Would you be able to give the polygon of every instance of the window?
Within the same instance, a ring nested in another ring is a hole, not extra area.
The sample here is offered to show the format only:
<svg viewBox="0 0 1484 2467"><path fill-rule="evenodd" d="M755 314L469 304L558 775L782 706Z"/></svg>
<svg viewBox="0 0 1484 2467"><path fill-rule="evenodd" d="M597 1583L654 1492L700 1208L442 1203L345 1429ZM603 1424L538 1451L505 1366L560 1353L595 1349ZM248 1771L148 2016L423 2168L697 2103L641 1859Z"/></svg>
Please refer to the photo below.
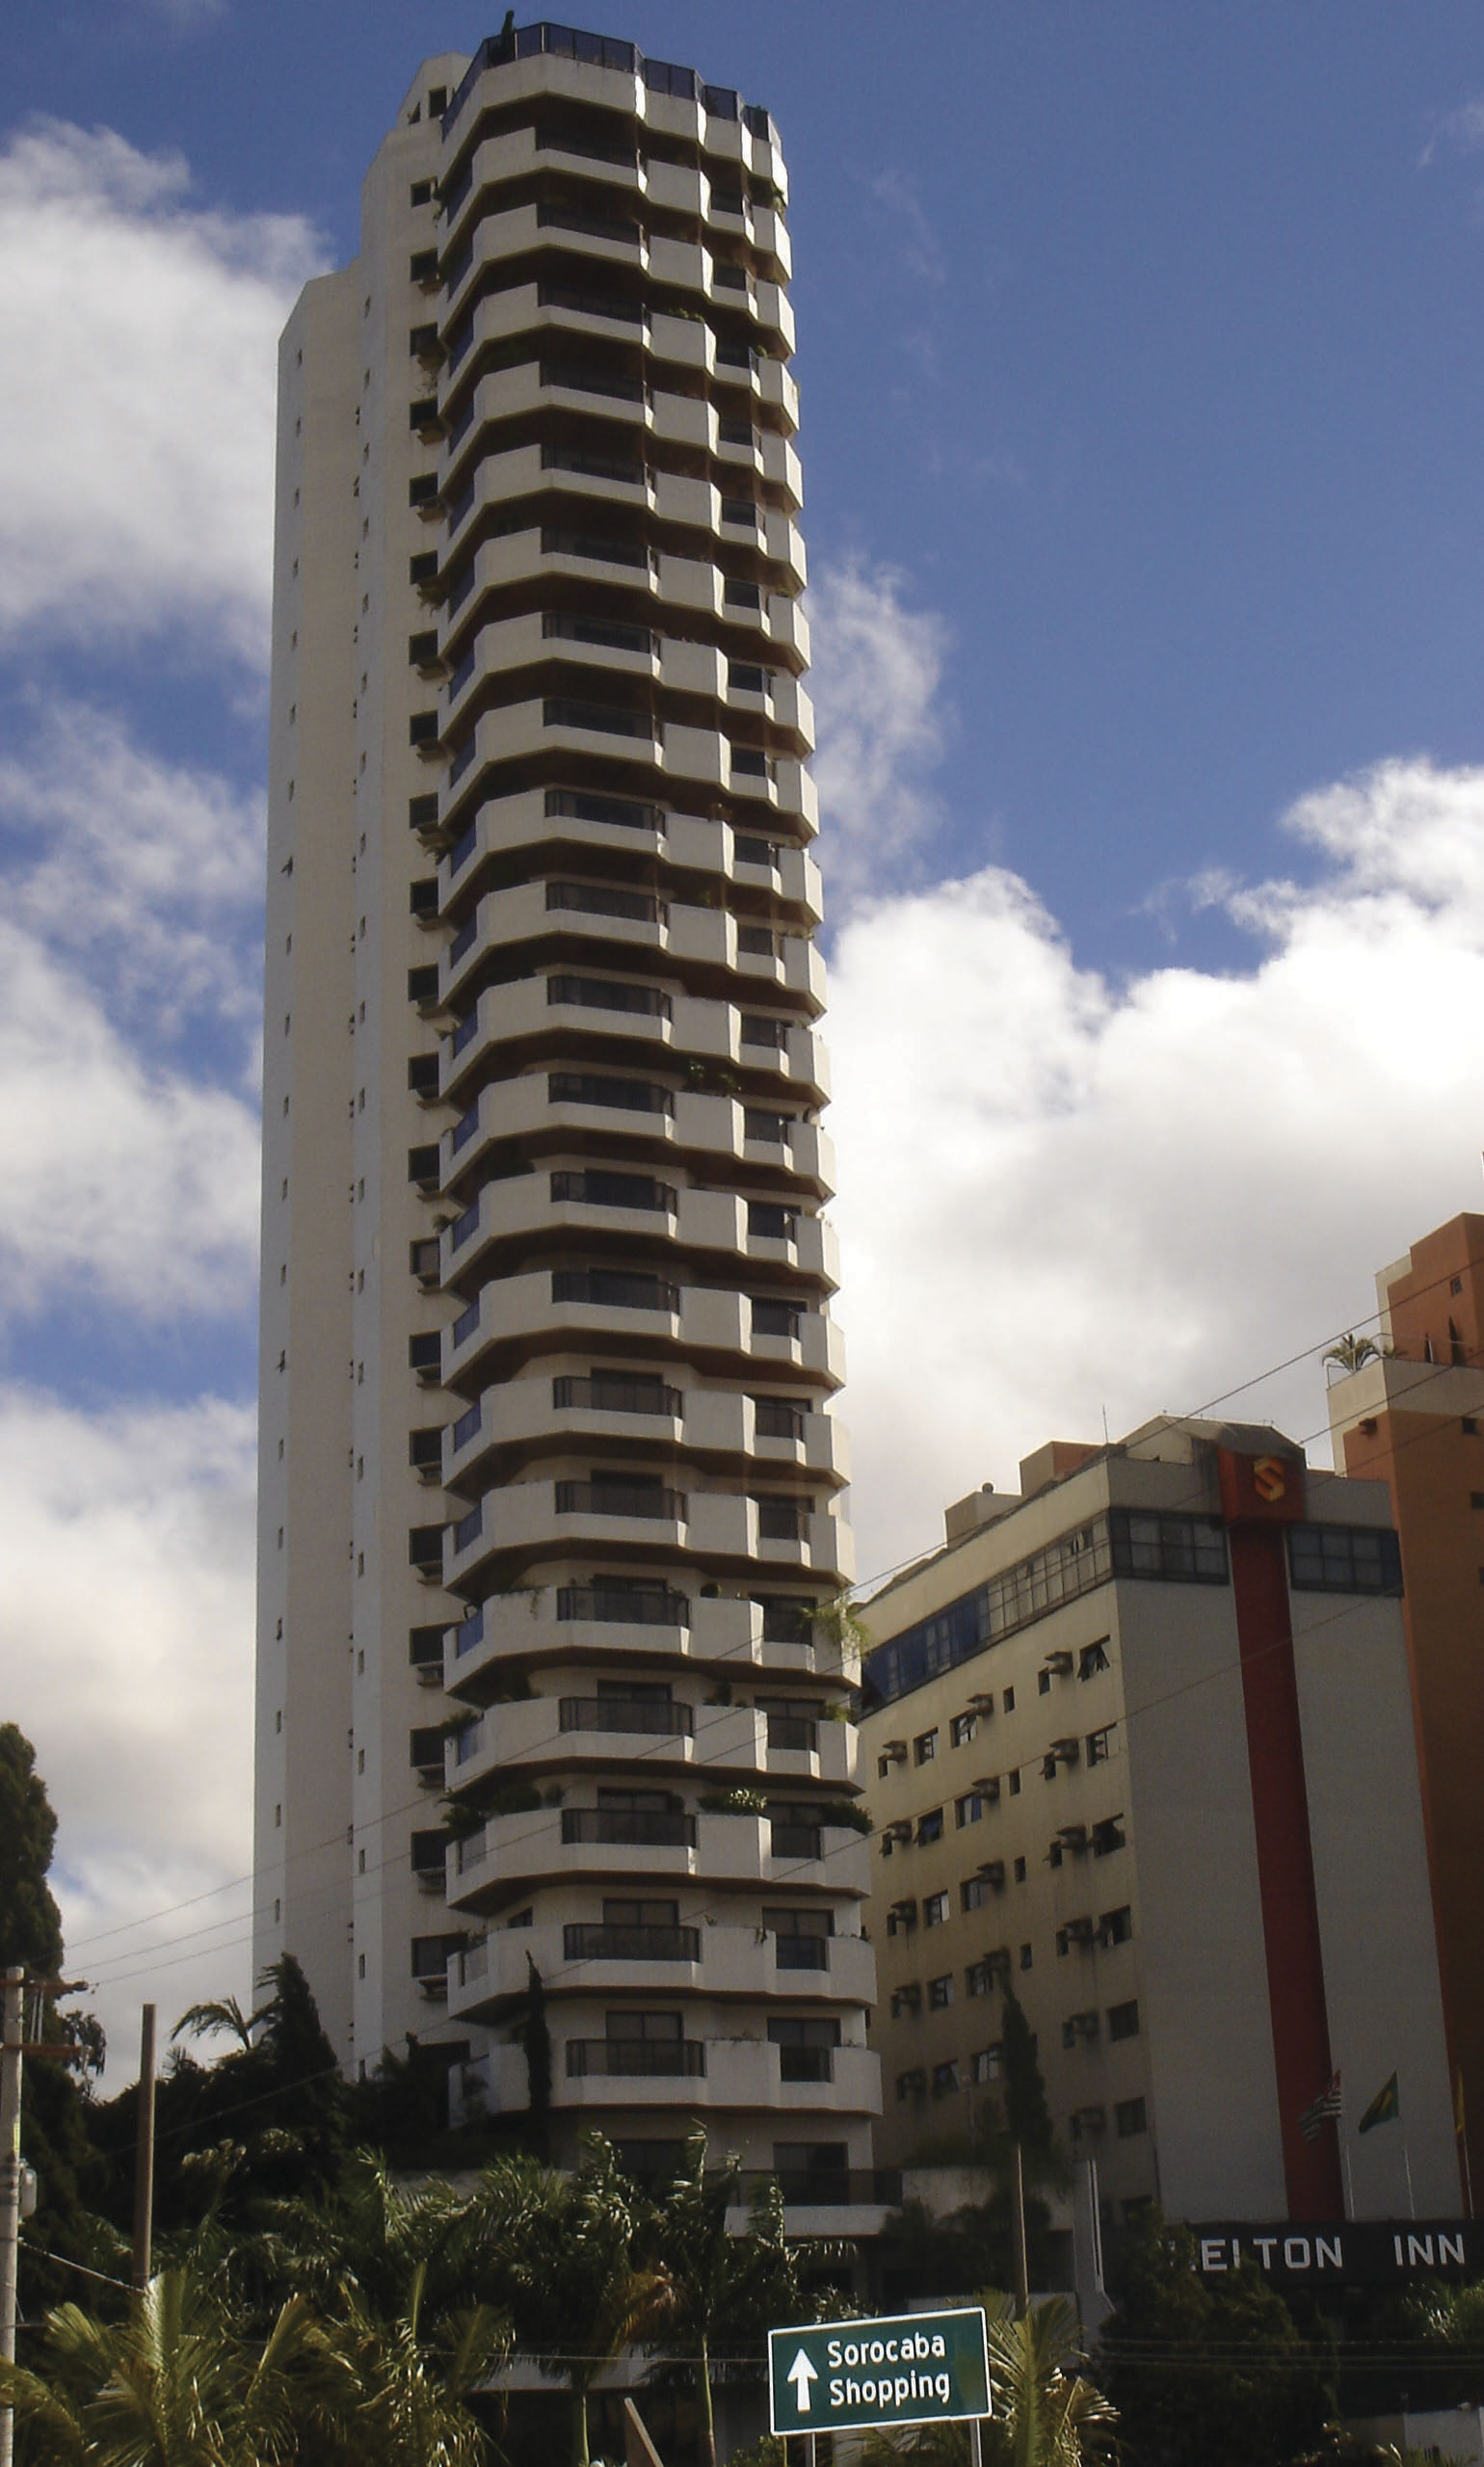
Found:
<svg viewBox="0 0 1484 2467"><path fill-rule="evenodd" d="M1139 2007L1136 2001L1129 2001L1107 2009L1108 2040L1115 2042L1138 2036L1140 2032Z"/></svg>
<svg viewBox="0 0 1484 2467"><path fill-rule="evenodd" d="M1099 1932L1104 1945L1109 1947L1130 1940L1132 1933L1130 1908L1126 1905L1102 1915L1099 1923Z"/></svg>
<svg viewBox="0 0 1484 2467"><path fill-rule="evenodd" d="M1462 1417L1460 1426L1462 1434L1468 1436L1478 1436L1478 1426L1477 1419L1472 1417Z"/></svg>
<svg viewBox="0 0 1484 2467"><path fill-rule="evenodd" d="M929 1928L945 1923L949 1915L947 1892L941 1892L925 1897L922 1905L924 1925Z"/></svg>
<svg viewBox="0 0 1484 2467"><path fill-rule="evenodd" d="M1386 1528L1309 1524L1287 1527L1289 1578L1292 1589L1399 1596L1403 1590L1399 1547L1395 1531Z"/></svg>
<svg viewBox="0 0 1484 2467"><path fill-rule="evenodd" d="M1008 1775L1008 1789L1011 1796L1020 1795L1021 1791L1021 1776L1019 1768L1013 1768Z"/></svg>
<svg viewBox="0 0 1484 2467"><path fill-rule="evenodd" d="M934 2065L932 2079L932 2091L935 2098L950 2095L958 2090L960 2086L958 2060L951 2058Z"/></svg>
<svg viewBox="0 0 1484 2467"><path fill-rule="evenodd" d="M931 2010L946 2009L953 2003L953 1977L951 1972L932 1978L928 1981L928 2003Z"/></svg>
<svg viewBox="0 0 1484 2467"><path fill-rule="evenodd" d="M1095 1857L1103 1857L1126 1846L1126 1838L1121 1814L1097 1821L1091 1830L1091 1847Z"/></svg>
<svg viewBox="0 0 1484 2467"><path fill-rule="evenodd" d="M1071 2050L1083 2043L1091 2044L1096 2042L1100 2034L1100 2019L1096 2011L1075 2014L1068 2017L1062 2023L1062 2045L1064 2050Z"/></svg>
<svg viewBox="0 0 1484 2467"><path fill-rule="evenodd" d="M960 1890L960 1905L963 1912L968 1913L987 1907L994 1897L995 1888L992 1878L986 1875L978 1875L965 1881Z"/></svg>
<svg viewBox="0 0 1484 2467"><path fill-rule="evenodd" d="M1086 1740L1086 1761L1090 1767L1108 1761L1111 1754L1111 1743L1116 1725L1109 1724L1088 1735Z"/></svg>
<svg viewBox="0 0 1484 2467"><path fill-rule="evenodd" d="M988 2083L999 2079L1001 2060L1001 2046L997 2043L974 2053L970 2059L971 2082L977 2086Z"/></svg>
<svg viewBox="0 0 1484 2467"><path fill-rule="evenodd" d="M977 1734L977 1715L971 1711L966 1711L953 1716L950 1725L950 1742L954 1748L972 1743Z"/></svg>
<svg viewBox="0 0 1484 2467"><path fill-rule="evenodd" d="M1023 1884L1026 1880L1026 1860L1024 1856L1017 1856L1013 1864L1013 1875L1016 1882Z"/></svg>
<svg viewBox="0 0 1484 2467"><path fill-rule="evenodd" d="M1147 2131L1146 2104L1142 2097L1115 2103L1114 2112L1116 2133L1121 2139L1143 2135Z"/></svg>
<svg viewBox="0 0 1484 2467"><path fill-rule="evenodd" d="M914 2068L896 2076L895 2092L896 2100L900 2103L922 2097L926 2087L926 2077L921 2068Z"/></svg>
<svg viewBox="0 0 1484 2467"><path fill-rule="evenodd" d="M1106 1649L1107 1638L1095 1641L1082 1648L1078 1659L1078 1677L1080 1681L1085 1681L1111 1666Z"/></svg>
<svg viewBox="0 0 1484 2467"><path fill-rule="evenodd" d="M920 1766L936 1758L939 1733L936 1727L914 1738L914 1763Z"/></svg>
<svg viewBox="0 0 1484 2467"><path fill-rule="evenodd" d="M1014 1711L1016 1701L1014 1685L1006 1687L1003 1691L1002 1700L1003 1710L1007 1714Z"/></svg>
<svg viewBox="0 0 1484 2467"><path fill-rule="evenodd" d="M1450 1296L1456 1296L1462 1293L1463 1287L1461 1278L1456 1276L1450 1279L1449 1287Z"/></svg>
<svg viewBox="0 0 1484 2467"><path fill-rule="evenodd" d="M1472 1510L1484 1509L1484 1492L1473 1491L1470 1496L1470 1503Z"/></svg>
<svg viewBox="0 0 1484 2467"><path fill-rule="evenodd" d="M432 199L434 183L430 177L411 183L410 203L414 207L430 202Z"/></svg>
<svg viewBox="0 0 1484 2467"><path fill-rule="evenodd" d="M988 1802L982 1794L976 1791L961 1796L954 1801L955 1821L959 1829L981 1820L985 1814Z"/></svg>
<svg viewBox="0 0 1484 2467"><path fill-rule="evenodd" d="M878 1779L884 1780L889 1777L895 1760L888 1756L883 1755L878 1757L877 1764Z"/></svg>
<svg viewBox="0 0 1484 2467"><path fill-rule="evenodd" d="M943 1833L943 1812L941 1807L923 1813L917 1821L916 1840L920 1846L941 1841Z"/></svg>
<svg viewBox="0 0 1484 2467"><path fill-rule="evenodd" d="M997 1965L994 1957L988 1957L967 1967L965 1973L966 1995L971 2000L988 1996L994 1991Z"/></svg>
<svg viewBox="0 0 1484 2467"><path fill-rule="evenodd" d="M890 2017L895 2020L905 2013L915 2016L920 2013L922 1999L920 1986L914 1982L892 1990L889 2004Z"/></svg>
<svg viewBox="0 0 1484 2467"><path fill-rule="evenodd" d="M1116 1575L1227 1584L1229 1578L1225 1532L1219 1519L1118 1509L1110 1511L1107 1521L1113 1571Z"/></svg>
<svg viewBox="0 0 1484 2467"><path fill-rule="evenodd" d="M1049 1694L1051 1687L1051 1674L1049 1669L1042 1668L1038 1673L1038 1693L1042 1695Z"/></svg>
<svg viewBox="0 0 1484 2467"><path fill-rule="evenodd" d="M1019 1960L1019 1967L1023 1972L1030 1970L1033 1965L1033 1949L1030 1943L1022 1943L1020 1948Z"/></svg>

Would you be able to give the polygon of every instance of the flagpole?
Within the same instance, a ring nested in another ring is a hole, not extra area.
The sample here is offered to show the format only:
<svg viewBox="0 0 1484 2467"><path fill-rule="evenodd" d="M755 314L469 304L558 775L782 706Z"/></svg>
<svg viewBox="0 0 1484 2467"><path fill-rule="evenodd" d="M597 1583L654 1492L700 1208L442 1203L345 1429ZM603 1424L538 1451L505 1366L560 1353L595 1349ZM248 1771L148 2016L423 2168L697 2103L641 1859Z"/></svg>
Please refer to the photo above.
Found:
<svg viewBox="0 0 1484 2467"><path fill-rule="evenodd" d="M1403 2125L1401 2138L1410 2215L1415 2222L1417 2215L1410 2166L1410 2162L1404 2126Z"/></svg>
<svg viewBox="0 0 1484 2467"><path fill-rule="evenodd" d="M1337 2121L1337 2134L1341 2155L1347 2221L1353 2221L1356 2217L1350 2154L1342 2130Z"/></svg>

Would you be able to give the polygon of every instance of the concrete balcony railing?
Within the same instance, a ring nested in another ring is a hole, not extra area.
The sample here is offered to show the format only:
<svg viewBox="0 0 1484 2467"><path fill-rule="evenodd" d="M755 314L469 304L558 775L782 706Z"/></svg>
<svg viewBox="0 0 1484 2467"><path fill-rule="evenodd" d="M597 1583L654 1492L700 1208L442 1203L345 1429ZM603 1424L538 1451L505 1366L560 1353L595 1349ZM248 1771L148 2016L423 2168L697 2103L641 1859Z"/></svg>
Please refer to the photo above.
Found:
<svg viewBox="0 0 1484 2467"><path fill-rule="evenodd" d="M729 789L756 809L756 827L766 833L776 815L796 833L813 836L818 823L817 791L800 760L786 754L764 756L764 771L738 769L738 755L753 756L755 749L735 747L723 727L700 728L666 721L611 690L582 700L570 693L533 696L530 700L481 711L451 761L443 814L451 828L467 809L489 766L566 759L575 765L599 757L614 766L613 789L637 801L657 800L694 813ZM538 561L581 568L585 560L559 556ZM738 817L738 832L747 836L749 825Z"/></svg>
<svg viewBox="0 0 1484 2467"><path fill-rule="evenodd" d="M485 895L440 957L440 1004L454 1003L490 946L512 956L522 942L548 941L552 935L624 946L635 952L671 953L679 962L747 979L746 995L774 987L806 998L812 1014L824 1005L824 961L807 933L754 926L726 909L702 909L660 901L648 894L629 894L638 915L565 905L561 887L537 881ZM502 841L518 846L523 833L531 844L550 831L538 791L486 809L480 823L480 847L491 851ZM575 825L571 828L597 842L599 826ZM462 878L472 879L481 868L466 859ZM805 862L780 870L803 879ZM613 833L608 831L602 844L612 846Z"/></svg>
<svg viewBox="0 0 1484 2467"><path fill-rule="evenodd" d="M468 1494L485 1486L475 1476L486 1458L510 1458L548 1446L553 1431L564 1432L578 1450L605 1441L619 1446L684 1447L688 1461L737 1467L742 1478L766 1486L787 1471L803 1472L834 1488L850 1478L847 1436L834 1416L790 1402L784 1409L734 1390L717 1390L696 1379L687 1366L676 1364L675 1383L652 1376L626 1379L617 1372L587 1377L585 1356L575 1352L570 1363L545 1355L538 1366L491 1383L443 1434L443 1487Z"/></svg>
<svg viewBox="0 0 1484 2467"><path fill-rule="evenodd" d="M465 1954L450 1964L450 2007L472 2019L510 2007L528 1993L527 1954L541 1973L559 2029L602 2030L601 1997L663 1985L693 1996L753 2002L793 1992L810 2003L861 2008L875 2001L875 1966L871 1945L856 1934L812 1940L825 1949L826 1968L796 1972L781 1963L778 1938L759 1936L755 1927L715 1923L707 1920L667 1930L614 1930L580 1921L554 1922L525 1928L492 1931L481 1948L482 1963ZM691 2021L691 2035L707 2037L718 2026L709 2014Z"/></svg>
<svg viewBox="0 0 1484 2467"><path fill-rule="evenodd" d="M451 1627L445 1642L444 1684L449 1695L480 1687L489 1672L551 1663L566 1665L596 1659L612 1669L619 1656L631 1652L640 1677L656 1658L680 1662L736 1683L758 1675L781 1684L806 1678L843 1687L855 1675L833 1641L806 1633L773 1634L763 1607L749 1597L702 1596L688 1576L670 1588L656 1578L630 1589L576 1581L540 1582L511 1594L488 1596L458 1627Z"/></svg>
<svg viewBox="0 0 1484 2467"><path fill-rule="evenodd" d="M780 1308L782 1323L774 1329L756 1299L721 1288L682 1287L655 1292L652 1302L635 1290L617 1299L606 1286L570 1299L553 1291L553 1272L534 1271L493 1281L485 1286L444 1335L441 1383L473 1395L495 1375L495 1361L508 1354L512 1368L537 1352L567 1352L607 1340L657 1348L657 1361L680 1353L732 1380L745 1381L755 1366L774 1366L808 1374L809 1385L833 1389L844 1383L844 1346L837 1327L821 1313Z"/></svg>
<svg viewBox="0 0 1484 2467"><path fill-rule="evenodd" d="M564 1678L561 1692L490 1706L458 1736L449 1750L445 1778L461 1791L472 1791L494 1774L556 1775L580 1790L584 1774L604 1778L617 1757L639 1758L657 1785L690 1775L693 1788L764 1787L770 1778L810 1782L849 1790L855 1783L855 1733L849 1724L825 1720L794 1726L813 1734L812 1747L775 1744L778 1732L794 1737L782 1718L752 1706L676 1703L663 1707L651 1699L623 1700L570 1693L578 1682ZM450 1886L459 1884L461 1870L450 1869Z"/></svg>
<svg viewBox="0 0 1484 2467"><path fill-rule="evenodd" d="M450 1590L471 1592L490 1563L515 1555L522 1560L572 1552L588 1557L600 1551L666 1556L681 1549L704 1554L709 1561L778 1571L781 1578L798 1576L837 1590L855 1572L850 1528L829 1512L793 1509L790 1502L784 1534L771 1530L757 1499L743 1494L613 1481L596 1482L561 1475L510 1483L485 1493L445 1540L440 1581Z"/></svg>
<svg viewBox="0 0 1484 2467"><path fill-rule="evenodd" d="M773 1848L775 1828L767 1817L684 1813L649 1818L568 1804L489 1817L482 1830L460 1844L449 1868L448 1898L465 1912L491 1914L519 1900L535 1885L616 1885L620 1879L649 1879L651 1886L694 1884L710 1893L721 1887L820 1888L860 1899L869 1888L869 1854L865 1839L849 1828L831 1825L814 1831L812 1851Z"/></svg>
<svg viewBox="0 0 1484 2467"><path fill-rule="evenodd" d="M569 153L559 146L538 145L539 129L529 125L482 140L469 156L466 184L446 223L443 240L444 265L455 261L475 222L489 212L485 193L514 179L524 178L537 169L570 172L589 183L600 178L603 190L612 192L616 200L637 204L648 185L641 174L636 138L632 151L623 160L616 139L612 156L605 155L600 162L591 155Z"/></svg>
<svg viewBox="0 0 1484 2467"><path fill-rule="evenodd" d="M819 869L808 849L677 807L662 787L658 798L647 790L634 798L603 798L601 811L572 810L581 802L573 791L532 789L488 801L443 858L439 877L441 909L466 897L490 862L531 848L559 845L652 856L678 868L702 871L750 889L765 888L806 925L818 924L821 900ZM530 884L517 887L525 896L525 908L502 908L498 937L487 926L464 931L445 956L444 992L457 985L476 940L519 940L522 919L533 933L588 931L607 935L611 918L623 942L655 942L712 968L740 968L750 965L744 948L757 929L724 907L689 906L682 900L616 890L607 907L584 912ZM761 936L770 955L792 938L784 931ZM600 917L601 923L582 926L584 913Z"/></svg>
<svg viewBox="0 0 1484 2467"><path fill-rule="evenodd" d="M446 1193L461 1197L461 1185L477 1190L483 1179L482 1162L490 1146L523 1133L570 1131L574 1148L596 1127L623 1140L631 1154L654 1161L658 1170L669 1156L695 1158L714 1176L742 1162L772 1168L779 1178L780 1197L792 1183L824 1199L834 1190L834 1145L817 1125L761 1103L744 1105L731 1098L667 1088L676 1067L658 1055L649 1074L612 1074L620 1092L571 1094L567 1083L573 1074L538 1065L517 1077L486 1086L441 1141L441 1180ZM621 1093L630 1078L634 1086L658 1090L655 1101L641 1107Z"/></svg>
<svg viewBox="0 0 1484 2467"><path fill-rule="evenodd" d="M536 975L487 990L444 1051L440 1100L464 1106L494 1067L502 1075L523 1058L533 1061L555 1048L563 1068L572 1068L573 1038L582 1038L581 1069L632 1073L635 1047L649 1048L673 1076L700 1060L737 1072L772 1072L780 1084L771 1095L757 1089L755 1102L798 1104L813 1110L828 1101L829 1084L824 1042L813 1029L769 1012L761 1015L762 1024L782 1039L777 1045L759 1043L754 1016L723 1001L692 997L634 979L620 981L614 988L635 1006L573 998L571 970L552 967ZM654 997L654 1009L639 1008L639 995Z"/></svg>

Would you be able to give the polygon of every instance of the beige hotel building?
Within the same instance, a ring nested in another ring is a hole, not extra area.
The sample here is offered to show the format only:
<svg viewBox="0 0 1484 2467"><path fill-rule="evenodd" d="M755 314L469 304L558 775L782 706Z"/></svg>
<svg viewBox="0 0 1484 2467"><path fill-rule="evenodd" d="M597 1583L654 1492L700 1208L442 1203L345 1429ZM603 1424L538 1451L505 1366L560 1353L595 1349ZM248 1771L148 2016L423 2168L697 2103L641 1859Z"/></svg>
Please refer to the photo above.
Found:
<svg viewBox="0 0 1484 2467"><path fill-rule="evenodd" d="M945 1547L874 1597L861 1734L876 1836L870 1923L878 1960L883 2162L964 2158L986 2146L997 2110L1004 1997L1012 1987L1033 2030L1057 2138L1073 2159L1094 2158L1109 2220L1150 2200L1190 2221L1458 2216L1460 2185L1401 1599L1401 1563L1386 1486L1313 1471L1284 1436L1267 1428L1160 1419L1110 1447L1052 1445L1021 1465L1019 1494L980 1491L948 1511ZM1339 2071L1346 2114L1306 2139L1299 2119ZM1395 2072L1401 2123L1359 2136L1360 2113Z"/></svg>
<svg viewBox="0 0 1484 2467"><path fill-rule="evenodd" d="M833 1242L809 697L786 172L768 112L625 43L541 23L421 66L364 180L360 255L306 288L284 333L280 366L268 888L256 1817L259 1963L295 1951L348 2069L417 2044L447 2074L454 2115L523 2109L530 1966L546 1989L557 2157L596 2124L639 2165L662 2166L692 2118L803 2199L836 2202L868 2163L880 2079L864 2028L875 1994L849 1673L824 1605L849 1578Z"/></svg>

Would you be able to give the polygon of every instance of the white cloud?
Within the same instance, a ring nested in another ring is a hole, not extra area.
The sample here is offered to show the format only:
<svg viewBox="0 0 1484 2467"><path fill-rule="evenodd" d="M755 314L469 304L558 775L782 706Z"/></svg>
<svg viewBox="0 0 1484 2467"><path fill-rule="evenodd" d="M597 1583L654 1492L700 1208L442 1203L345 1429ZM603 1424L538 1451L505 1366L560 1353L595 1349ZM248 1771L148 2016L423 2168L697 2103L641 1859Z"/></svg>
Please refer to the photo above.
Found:
<svg viewBox="0 0 1484 2467"><path fill-rule="evenodd" d="M241 1989L248 1976L244 1889L213 1895L250 1868L254 1418L249 1409L207 1398L178 1409L143 1404L98 1416L74 1411L51 1395L12 1386L0 1388L0 1648L8 1670L5 1711L31 1739L60 1824L53 1885L63 1911L71 1975L102 1982L89 2000L101 2013L127 2080L142 1999L158 1995L166 2028L194 1997ZM142 1930L116 1928L178 1902L192 1905Z"/></svg>
<svg viewBox="0 0 1484 2467"><path fill-rule="evenodd" d="M836 915L862 892L919 875L923 846L941 818L926 777L942 752L946 725L940 697L947 630L935 611L911 609L904 601L904 578L892 570L849 563L825 573L808 595L814 663L808 679L817 709L820 749L815 766L822 814L820 852Z"/></svg>
<svg viewBox="0 0 1484 2467"><path fill-rule="evenodd" d="M1421 168L1429 167L1444 151L1464 154L1477 152L1484 145L1484 97L1472 97L1441 119L1423 150L1420 160Z"/></svg>
<svg viewBox="0 0 1484 2467"><path fill-rule="evenodd" d="M0 1180L0 1300L9 1310L32 1310L69 1291L156 1321L187 1313L239 1310L251 1294L258 1213L258 1134L250 1105L223 1089L198 1085L176 1073L149 1070L119 1037L81 977L59 964L23 929L0 919L0 1144L6 1162Z"/></svg>
<svg viewBox="0 0 1484 2467"><path fill-rule="evenodd" d="M265 800L259 790L244 791L216 773L164 759L138 745L119 716L70 701L32 699L33 727L22 750L0 756L0 833L12 837L24 871L13 867L6 890L11 917L32 929L50 950L85 957L92 987L105 993L113 1012L171 1035L203 1013L256 1025L262 977L258 914L262 891Z"/></svg>
<svg viewBox="0 0 1484 2467"><path fill-rule="evenodd" d="M1392 763L1300 801L1287 823L1322 860L1317 881L1228 888L1222 904L1258 943L1249 971L1223 975L1172 966L1116 987L1076 959L1024 883L998 869L876 902L846 922L835 959L831 1018L850 1381L844 1407L856 1436L856 1518L867 1575L934 1543L943 1504L986 1479L1013 1488L1019 1458L1051 1437L1097 1439L1163 1410L1187 1411L1367 1317L1376 1270L1435 1224L1478 1202L1478 1023L1484 1013L1484 771L1444 773L1416 760ZM1307 1436L1324 1422L1322 1376L1314 1361L1246 1392L1232 1410Z"/></svg>
<svg viewBox="0 0 1484 2467"><path fill-rule="evenodd" d="M302 217L217 213L191 202L189 169L178 155L143 155L116 134L44 119L13 140L0 156L0 329L24 340L25 380L0 392L0 459L11 479L0 500L0 635L92 640L187 621L256 666L265 659L270 566L277 337L299 285L318 265L315 237Z"/></svg>

